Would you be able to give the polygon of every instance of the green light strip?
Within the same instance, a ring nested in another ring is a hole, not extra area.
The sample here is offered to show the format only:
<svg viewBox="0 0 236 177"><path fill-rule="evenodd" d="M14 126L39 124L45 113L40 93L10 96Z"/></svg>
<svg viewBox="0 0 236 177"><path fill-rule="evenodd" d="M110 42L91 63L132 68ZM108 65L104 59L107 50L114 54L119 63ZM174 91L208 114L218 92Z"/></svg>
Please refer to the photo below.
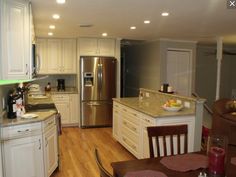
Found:
<svg viewBox="0 0 236 177"><path fill-rule="evenodd" d="M15 84L23 82L29 82L33 80L0 80L0 85L6 85Z"/></svg>

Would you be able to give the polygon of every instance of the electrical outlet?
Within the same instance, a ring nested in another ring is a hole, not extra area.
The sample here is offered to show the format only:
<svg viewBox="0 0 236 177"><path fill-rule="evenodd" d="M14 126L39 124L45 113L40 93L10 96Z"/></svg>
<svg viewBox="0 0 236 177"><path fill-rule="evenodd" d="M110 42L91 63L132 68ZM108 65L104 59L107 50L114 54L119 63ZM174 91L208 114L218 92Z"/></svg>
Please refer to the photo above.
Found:
<svg viewBox="0 0 236 177"><path fill-rule="evenodd" d="M146 93L146 97L150 97L150 95L147 91Z"/></svg>
<svg viewBox="0 0 236 177"><path fill-rule="evenodd" d="M190 102L186 101L184 103L184 107L189 108L190 108Z"/></svg>

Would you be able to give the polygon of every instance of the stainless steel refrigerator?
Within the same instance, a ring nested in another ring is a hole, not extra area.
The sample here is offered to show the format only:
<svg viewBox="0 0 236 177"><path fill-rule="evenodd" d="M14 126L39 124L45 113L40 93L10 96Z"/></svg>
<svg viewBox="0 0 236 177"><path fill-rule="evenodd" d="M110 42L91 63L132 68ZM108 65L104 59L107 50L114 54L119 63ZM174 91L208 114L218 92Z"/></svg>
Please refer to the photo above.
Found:
<svg viewBox="0 0 236 177"><path fill-rule="evenodd" d="M112 125L112 100L116 95L116 59L112 57L101 57L81 56L80 59L80 80L81 102L81 127L83 128L87 127L110 126Z"/></svg>

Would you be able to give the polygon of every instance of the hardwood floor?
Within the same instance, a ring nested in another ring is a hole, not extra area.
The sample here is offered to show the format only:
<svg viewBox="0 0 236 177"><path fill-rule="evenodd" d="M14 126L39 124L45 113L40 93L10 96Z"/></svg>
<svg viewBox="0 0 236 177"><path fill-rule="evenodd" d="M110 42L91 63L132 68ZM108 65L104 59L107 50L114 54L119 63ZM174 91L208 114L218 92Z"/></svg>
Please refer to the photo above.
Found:
<svg viewBox="0 0 236 177"><path fill-rule="evenodd" d="M106 169L112 174L112 168L110 165L111 162L118 161L135 159L135 157L131 154L116 141L112 138L112 128L92 128L88 129L72 128L62 128L62 134L59 139L60 153L60 166L59 170L55 171L51 177L99 177L99 172L95 161L94 152L94 148L97 148L103 164Z"/></svg>

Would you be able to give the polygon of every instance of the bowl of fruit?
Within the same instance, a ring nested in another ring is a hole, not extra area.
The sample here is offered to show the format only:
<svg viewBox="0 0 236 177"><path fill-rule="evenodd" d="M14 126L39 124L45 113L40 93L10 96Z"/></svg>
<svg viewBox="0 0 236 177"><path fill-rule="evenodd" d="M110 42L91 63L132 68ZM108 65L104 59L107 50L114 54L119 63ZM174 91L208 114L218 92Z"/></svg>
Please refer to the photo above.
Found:
<svg viewBox="0 0 236 177"><path fill-rule="evenodd" d="M183 105L175 100L173 99L166 101L164 105L162 105L162 108L167 111L170 111L175 112L180 111L183 107Z"/></svg>

